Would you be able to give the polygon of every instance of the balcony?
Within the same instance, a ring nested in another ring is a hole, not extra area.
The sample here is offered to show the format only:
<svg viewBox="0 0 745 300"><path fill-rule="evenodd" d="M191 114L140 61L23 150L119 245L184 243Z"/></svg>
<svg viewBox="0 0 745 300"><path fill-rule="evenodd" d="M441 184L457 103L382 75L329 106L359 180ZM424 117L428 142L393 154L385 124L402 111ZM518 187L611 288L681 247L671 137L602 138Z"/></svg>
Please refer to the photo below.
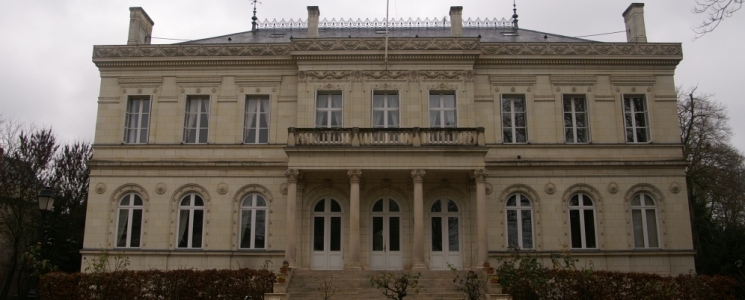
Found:
<svg viewBox="0 0 745 300"><path fill-rule="evenodd" d="M328 146L333 147L337 146L346 147L389 146L413 147L432 146L485 146L484 127L468 128L421 128L417 127L409 128L299 128L290 127L288 131L288 146Z"/></svg>

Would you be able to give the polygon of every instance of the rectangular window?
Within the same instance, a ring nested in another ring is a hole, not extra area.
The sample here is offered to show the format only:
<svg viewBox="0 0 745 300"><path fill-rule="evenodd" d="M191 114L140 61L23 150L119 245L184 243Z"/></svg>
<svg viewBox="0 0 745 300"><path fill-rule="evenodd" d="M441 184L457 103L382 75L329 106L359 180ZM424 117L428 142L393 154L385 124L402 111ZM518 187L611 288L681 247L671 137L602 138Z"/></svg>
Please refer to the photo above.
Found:
<svg viewBox="0 0 745 300"><path fill-rule="evenodd" d="M148 140L148 135L150 112L150 96L132 96L134 97L129 97L126 110L124 136L124 142L130 144L145 144Z"/></svg>
<svg viewBox="0 0 745 300"><path fill-rule="evenodd" d="M209 96L187 96L186 107L183 142L186 143L198 143L202 144L207 143L209 118L209 107L210 103Z"/></svg>
<svg viewBox="0 0 745 300"><path fill-rule="evenodd" d="M337 128L342 126L342 95L340 91L336 91L334 92L318 92L316 104L316 127L323 128Z"/></svg>
<svg viewBox="0 0 745 300"><path fill-rule="evenodd" d="M429 98L430 116L429 121L430 127L440 128L449 127L457 127L457 111L455 93L454 91L431 91Z"/></svg>
<svg viewBox="0 0 745 300"><path fill-rule="evenodd" d="M244 137L243 142L247 144L264 144L268 143L269 108L269 100L268 96L247 96L246 101L244 131Z"/></svg>
<svg viewBox="0 0 745 300"><path fill-rule="evenodd" d="M527 143L527 129L525 97L521 95L513 95L511 96L503 96L502 101L502 120L503 142L506 143Z"/></svg>
<svg viewBox="0 0 745 300"><path fill-rule="evenodd" d="M376 91L373 95L373 120L372 124L374 128L399 128L399 98L397 92L390 92Z"/></svg>
<svg viewBox="0 0 745 300"><path fill-rule="evenodd" d="M564 122L564 131L566 143L587 143L589 140L587 120L587 112L585 98L584 96L564 96L563 100Z"/></svg>
<svg viewBox="0 0 745 300"><path fill-rule="evenodd" d="M644 95L624 95L624 114L626 133L626 141L630 143L645 143L650 141L649 132L649 124L648 120L646 100Z"/></svg>

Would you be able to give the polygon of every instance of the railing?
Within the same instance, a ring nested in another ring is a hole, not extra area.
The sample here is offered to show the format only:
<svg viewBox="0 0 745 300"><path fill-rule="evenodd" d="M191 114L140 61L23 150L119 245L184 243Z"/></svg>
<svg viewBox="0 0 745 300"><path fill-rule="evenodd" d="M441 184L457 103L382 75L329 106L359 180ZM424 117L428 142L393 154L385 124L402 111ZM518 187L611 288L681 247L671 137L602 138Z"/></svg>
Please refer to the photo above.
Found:
<svg viewBox="0 0 745 300"><path fill-rule="evenodd" d="M367 146L410 146L414 147L427 146L484 146L484 127L472 128L347 128L298 128L290 127L288 131L288 146L348 146L352 147Z"/></svg>

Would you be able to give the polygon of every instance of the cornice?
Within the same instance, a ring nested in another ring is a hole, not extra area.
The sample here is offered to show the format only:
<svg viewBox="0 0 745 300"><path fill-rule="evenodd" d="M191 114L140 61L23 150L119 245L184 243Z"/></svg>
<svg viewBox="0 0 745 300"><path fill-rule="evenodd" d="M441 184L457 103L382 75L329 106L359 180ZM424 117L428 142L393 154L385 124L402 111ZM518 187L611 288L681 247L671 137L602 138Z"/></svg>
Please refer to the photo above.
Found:
<svg viewBox="0 0 745 300"><path fill-rule="evenodd" d="M301 39L292 39L292 51L318 51L341 50L385 50L385 40L382 38L360 39L345 38L335 39L314 39L305 38ZM478 50L480 46L479 38L391 38L388 42L388 50Z"/></svg>
<svg viewBox="0 0 745 300"><path fill-rule="evenodd" d="M678 43L570 43L481 43L481 50L482 54L491 55L564 55L613 56L665 56L682 58L682 45Z"/></svg>
<svg viewBox="0 0 745 300"><path fill-rule="evenodd" d="M379 71L356 71L298 71L298 82L330 80L348 80L357 81L380 80L406 80L410 81L427 80L453 80L470 82L473 81L474 73L472 70L457 71L440 71L436 70L428 71L409 71L405 70L399 71L391 71L387 70Z"/></svg>
<svg viewBox="0 0 745 300"><path fill-rule="evenodd" d="M637 65L660 66L669 66L674 67L679 63L681 59L583 59L542 59L538 58L534 59L520 59L504 58L502 59L478 59L476 62L477 65Z"/></svg>
<svg viewBox="0 0 745 300"><path fill-rule="evenodd" d="M388 55L388 61L403 60L460 60L475 61L480 56L477 54L431 54L424 53L420 54L398 54ZM352 54L344 54L340 55L331 53L327 53L320 55L309 55L305 54L301 55L292 55L293 59L300 61L313 60L383 60L386 58L381 54L358 55Z"/></svg>
<svg viewBox="0 0 745 300"><path fill-rule="evenodd" d="M193 60L173 61L169 60L157 61L139 61L135 60L121 61L102 61L94 62L96 66L100 68L107 67L176 67L223 66L236 66L259 65L280 66L295 65L296 61L289 59L282 59L280 60Z"/></svg>
<svg viewBox="0 0 745 300"><path fill-rule="evenodd" d="M98 58L141 57L167 57L212 56L276 56L289 55L290 51L290 44L181 44L174 45L135 45L131 46L115 45L104 45L94 46L93 56L94 60Z"/></svg>

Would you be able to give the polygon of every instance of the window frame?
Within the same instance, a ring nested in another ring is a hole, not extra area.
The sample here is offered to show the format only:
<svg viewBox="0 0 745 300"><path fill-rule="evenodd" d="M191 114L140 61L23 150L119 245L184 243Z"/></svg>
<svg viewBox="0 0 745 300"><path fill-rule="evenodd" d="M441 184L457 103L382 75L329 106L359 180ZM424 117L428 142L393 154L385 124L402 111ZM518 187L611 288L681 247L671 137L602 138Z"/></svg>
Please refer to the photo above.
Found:
<svg viewBox="0 0 745 300"><path fill-rule="evenodd" d="M141 195L134 193L128 193L121 197L120 197L117 203L117 220L115 248L140 248L142 244L143 229L144 221L144 200ZM133 217L135 210L140 210L141 217L140 220L139 242L137 246L131 246ZM125 246L119 246L119 237L121 213L122 209L127 211L127 222ZM127 205L123 205L120 203L128 196L131 204ZM134 197L138 197L142 203L141 205L136 205L134 200L137 199Z"/></svg>
<svg viewBox="0 0 745 300"><path fill-rule="evenodd" d="M517 249L513 247L510 247L509 240L509 230L508 211L512 210L516 211L517 219L518 249L533 250L535 249L535 224L534 201L526 194L517 192L519 193L512 193L505 202L505 207L504 211L506 231L506 244L508 249ZM529 211L531 219L531 237L530 235L531 243L533 244L531 248L525 248L523 244L522 223L522 211ZM530 202L530 206L525 206L519 205L520 199L517 198L519 196L525 197ZM509 202L512 197L516 197L516 202L517 206L509 206Z"/></svg>
<svg viewBox="0 0 745 300"><path fill-rule="evenodd" d="M238 250L266 250L268 247L268 236L269 238L268 229L268 223L269 212L268 201L266 197L259 193L250 193L242 198L239 208L238 237ZM255 246L256 227L256 215L257 211L264 211L264 247L260 248ZM243 215L247 212L251 214L251 233L249 237L249 247L242 247L243 237L242 231L243 229ZM258 201L258 197L264 200L264 206L260 206L253 204ZM244 202L250 198L248 197L252 197L252 204L248 206L244 206Z"/></svg>
<svg viewBox="0 0 745 300"><path fill-rule="evenodd" d="M564 140L566 144L587 144L591 143L591 137L589 119L590 116L587 98L585 94L566 94L562 96L562 121L564 130L563 132ZM577 113L584 113L585 117L584 119L585 123L585 127L577 127ZM582 142L577 141L577 129L585 129L586 141ZM575 99L580 99L584 102L584 106L585 110L582 112L577 112L576 110ZM570 114L572 118L572 122L571 127L566 127L566 123L564 123L564 118L563 118L565 114ZM566 140L566 130L572 130L573 137L574 141L572 142ZM571 111L568 112L564 110L564 101L570 99Z"/></svg>
<svg viewBox="0 0 745 300"><path fill-rule="evenodd" d="M624 128L624 139L626 143L641 144L652 143L651 129L648 98L646 94L623 94L621 103L623 116ZM644 110L643 112L646 126L642 127L636 127L636 115L640 113L634 110L633 99L641 97L644 105ZM637 134L637 130L642 128L646 130L646 141L639 141ZM627 130L631 129L633 133L633 140L629 142ZM628 98L631 102L629 107L632 111L627 112L625 103ZM627 123L626 114L630 114L631 118L632 126Z"/></svg>
<svg viewBox="0 0 745 300"><path fill-rule="evenodd" d="M635 249L659 249L661 244L660 239L660 228L658 220L659 218L658 201L650 193L641 192L632 196L630 203L632 234ZM634 229L635 225L633 214L635 210L641 211L642 220L643 246L641 247L636 245L636 234ZM655 218L654 222L657 239L657 246L649 246L649 230L648 226L649 222L646 212L650 210L654 211ZM633 202L638 195L640 198L640 205L634 205ZM650 198L655 205L646 205L646 197Z"/></svg>
<svg viewBox="0 0 745 300"><path fill-rule="evenodd" d="M196 250L203 249L204 247L205 226L207 217L206 212L206 201L204 197L197 193L189 193L180 198L178 205L176 229L176 249L183 250ZM202 210L201 239L200 247L193 247L194 213L197 210ZM180 238L179 233L179 226L181 222L181 210L189 210L189 215L188 224L186 224L187 243L187 247L180 247L179 242ZM186 197L191 197L189 206L184 206L181 204ZM202 205L200 206L195 205L195 196L200 198L202 201Z"/></svg>
<svg viewBox="0 0 745 300"><path fill-rule="evenodd" d="M344 120L344 95L343 91L333 90L324 91L317 91L314 106L314 124L315 128L343 128ZM335 111L341 112L341 123L337 126L332 126L332 118ZM327 124L323 125L318 124L318 111L324 111L327 116ZM337 95L341 96L341 106L337 108L334 108L333 105L332 95ZM328 96L327 101L327 106L322 108L323 107L318 107L318 101L322 95Z"/></svg>
<svg viewBox="0 0 745 300"><path fill-rule="evenodd" d="M147 144L149 140L152 110L152 96L148 95L132 95L127 97L127 101L125 109L123 142L125 144ZM139 107L137 127L133 128L128 127L130 115L132 114L131 109L133 101L141 101ZM147 100L148 113L146 119L147 123L147 127L143 128L142 124L144 115L142 101ZM134 129L136 137L135 138L135 142L129 142L129 132ZM141 141L142 137L142 131L144 128L146 132L144 137L145 139L144 143Z"/></svg>
<svg viewBox="0 0 745 300"><path fill-rule="evenodd" d="M246 95L244 105L244 120L242 144L268 144L270 135L271 123L271 97L268 95ZM248 119L249 115L249 101L253 100L257 102L256 111L252 112L257 119L257 128L251 128ZM248 137L248 132L251 130L256 130L256 133L254 141L247 141ZM264 129L267 131L266 137L266 141L262 142L260 138L261 137L260 132ZM266 128L261 127L261 116L266 115ZM265 112L261 113L262 104L263 100L266 100Z"/></svg>
<svg viewBox="0 0 745 300"><path fill-rule="evenodd" d="M186 99L183 128L182 144L209 144L209 124L211 117L211 97L208 95L187 95ZM206 101L207 105L206 112L201 110L201 105L197 107L197 112L195 113L197 117L196 123L196 127L192 128L188 127L189 116L190 114L189 110L192 102L192 100L197 101ZM188 142L188 130L195 130L195 142ZM207 124L205 128L199 127L202 120L201 116L206 113L207 117ZM203 143L199 141L201 137L200 132L202 129L206 129L206 136Z"/></svg>
<svg viewBox="0 0 745 300"><path fill-rule="evenodd" d="M427 98L428 110L428 122L429 128L458 128L459 123L458 110L458 98L456 90L430 90ZM445 125L445 111L454 111L455 121L455 125ZM448 108L444 107L443 95L452 95L454 99L454 105L452 108ZM440 125L432 125L431 114L434 111L439 111L441 123ZM434 95L439 95L439 106L435 108L431 106L430 98Z"/></svg>
<svg viewBox="0 0 745 300"><path fill-rule="evenodd" d="M500 98L500 120L501 128L500 133L502 133L502 143L507 144L525 144L529 143L528 116L527 98L525 94L502 94ZM524 104L524 112L523 110L525 126L523 127L517 127L516 124L515 111L514 106L515 100L523 100ZM505 127L504 120L504 114L506 114L504 104L504 100L510 100L510 127ZM525 132L525 141L519 143L517 140L516 132L518 128L524 128ZM512 135L512 140L506 141L504 133L504 130L509 128Z"/></svg>
<svg viewBox="0 0 745 300"><path fill-rule="evenodd" d="M574 194L570 197L568 202L569 234L569 241L570 249L581 250L597 250L598 248L598 214L596 213L597 201L595 200L587 193L580 192ZM572 243L572 232L571 211L578 210L579 212L580 219L581 247L576 249ZM593 217L594 239L595 243L595 247L588 247L586 239L587 233L587 224L586 224L584 211L588 211L586 210L592 211ZM576 206L571 205L571 200L576 196L578 196L578 205ZM592 202L591 206L584 205L584 197L586 197Z"/></svg>
<svg viewBox="0 0 745 300"><path fill-rule="evenodd" d="M371 128L401 128L401 97L399 91L387 90L374 90L372 94L371 108ZM394 125L388 125L388 121L389 113L394 111L398 113L398 119L395 127L391 127ZM397 95L398 101L398 106L394 109L389 108L388 95ZM379 126L374 123L375 111L379 111L383 112L383 126ZM383 99L384 107L375 107L375 95L382 95Z"/></svg>

